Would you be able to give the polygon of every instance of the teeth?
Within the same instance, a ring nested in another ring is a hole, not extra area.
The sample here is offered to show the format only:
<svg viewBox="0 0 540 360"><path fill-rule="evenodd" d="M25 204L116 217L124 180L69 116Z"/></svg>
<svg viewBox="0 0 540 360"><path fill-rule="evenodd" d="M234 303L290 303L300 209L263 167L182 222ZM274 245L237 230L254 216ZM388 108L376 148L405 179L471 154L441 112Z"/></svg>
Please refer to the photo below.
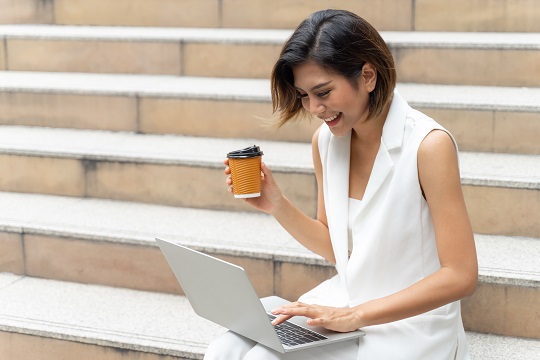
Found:
<svg viewBox="0 0 540 360"><path fill-rule="evenodd" d="M338 113L333 116L329 118L323 120L326 122L329 122L336 119L340 113Z"/></svg>

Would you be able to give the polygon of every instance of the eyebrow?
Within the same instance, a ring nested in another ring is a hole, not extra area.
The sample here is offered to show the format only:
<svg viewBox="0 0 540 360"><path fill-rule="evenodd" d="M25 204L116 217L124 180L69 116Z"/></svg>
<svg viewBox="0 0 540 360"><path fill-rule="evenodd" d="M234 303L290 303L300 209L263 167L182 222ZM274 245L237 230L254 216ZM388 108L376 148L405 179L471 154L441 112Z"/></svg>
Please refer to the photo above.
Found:
<svg viewBox="0 0 540 360"><path fill-rule="evenodd" d="M313 91L321 88L330 84L332 82L330 79L330 81L316 85L309 90L312 91ZM302 90L302 91L304 90L298 87L294 87L298 90Z"/></svg>

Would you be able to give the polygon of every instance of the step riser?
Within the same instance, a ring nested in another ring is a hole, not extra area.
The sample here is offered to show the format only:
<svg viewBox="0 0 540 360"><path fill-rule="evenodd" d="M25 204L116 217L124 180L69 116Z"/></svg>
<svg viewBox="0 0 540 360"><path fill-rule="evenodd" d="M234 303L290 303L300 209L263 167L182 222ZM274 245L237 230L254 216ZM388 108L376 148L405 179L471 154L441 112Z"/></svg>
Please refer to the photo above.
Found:
<svg viewBox="0 0 540 360"><path fill-rule="evenodd" d="M540 214L540 190L499 188L495 187L469 186L463 186L463 190L470 218L475 232L483 234L538 237L540 233L540 223L538 220L538 214Z"/></svg>
<svg viewBox="0 0 540 360"><path fill-rule="evenodd" d="M0 155L0 170L5 176L0 179L0 191L28 192L44 194L102 198L187 207L251 211L253 210L242 201L235 199L226 190L225 178L222 168L213 168L132 163L128 162L111 162L25 156ZM277 171L273 174L282 185L283 192L303 210L311 216L315 215L315 202L316 188L315 179L312 174L285 173Z"/></svg>
<svg viewBox="0 0 540 360"><path fill-rule="evenodd" d="M538 20L540 16L540 8L535 0L492 0L478 1L460 0L451 2L442 0L437 1L427 0L416 0L415 5L415 30L422 31L454 31L517 32L540 32L540 24Z"/></svg>
<svg viewBox="0 0 540 360"><path fill-rule="evenodd" d="M7 55L5 49L5 41L1 42L0 43L0 70L7 70L7 63L6 65Z"/></svg>
<svg viewBox="0 0 540 360"><path fill-rule="evenodd" d="M25 273L32 276L83 283L98 284L116 287L181 294L182 291L171 271L158 248L94 242L82 240L35 235L24 235L24 245L25 249L24 258ZM15 242L12 237L8 246L15 247ZM22 236L19 236L18 243L22 243ZM123 254L119 258L118 254Z"/></svg>
<svg viewBox="0 0 540 360"><path fill-rule="evenodd" d="M0 63L0 69L20 71L42 71L114 73L158 74L197 76L252 78L268 78L281 49L281 45L209 43L188 42L184 44L177 42L123 41L97 41L30 39L6 39L5 44L5 64ZM433 48L400 48L393 48L399 82L500 86L540 86L540 50L441 49Z"/></svg>
<svg viewBox="0 0 540 360"><path fill-rule="evenodd" d="M183 75L190 76L235 77L242 78L269 78L273 67L279 56L282 45L260 45L224 44L220 45L210 44L194 44L187 43L183 48Z"/></svg>
<svg viewBox="0 0 540 360"><path fill-rule="evenodd" d="M314 11L325 8L344 8L360 14L376 26L383 29L402 30L411 30L411 0L407 1L383 0L368 6L357 2L345 3L335 0L322 0L291 4L289 0L280 0L272 2L258 1L229 0L224 2L217 0L191 0L179 2L172 0L161 1L159 7L145 0L121 0L111 3L105 0L90 1L86 0L73 1L57 0L55 4L54 15L57 24L92 25L122 25L145 26L252 28L294 28L306 17Z"/></svg>
<svg viewBox="0 0 540 360"><path fill-rule="evenodd" d="M366 19L378 29L411 30L412 0L403 1L385 0L367 3L363 1L351 2L345 2L337 0L320 0L305 2L296 2L292 4L287 0L280 0L269 2L263 0L253 1L232 0L223 3L223 27L258 28L279 28L294 29L304 19L315 11L326 8L343 9L351 11L358 14Z"/></svg>
<svg viewBox="0 0 540 360"><path fill-rule="evenodd" d="M540 113L493 111L438 109L430 109L418 107L418 109L434 119L452 133L457 140L460 150L483 152L492 152L522 154L540 154L540 148L537 135L540 131Z"/></svg>
<svg viewBox="0 0 540 360"><path fill-rule="evenodd" d="M160 98L145 97L139 100L139 132L153 134L172 134L198 136L210 137L268 139L286 141L309 142L316 128L320 125L320 121L300 121L278 131L271 123L276 117L272 112L272 106L269 102L219 101L198 99Z"/></svg>
<svg viewBox="0 0 540 360"><path fill-rule="evenodd" d="M0 179L0 191L23 192L123 200L177 206L225 210L254 211L243 202L233 198L226 190L225 180L222 168L213 168L135 163L131 162L101 161L32 156L0 155L0 170L3 175ZM481 234L510 235L537 237L540 233L540 225L536 216L540 211L540 190L464 185L463 189L474 231ZM314 175L275 171L276 180L280 183L283 191L300 209L313 218L316 213L316 181Z"/></svg>
<svg viewBox="0 0 540 360"><path fill-rule="evenodd" d="M191 357L181 357L162 355L133 350L129 350L99 345L86 344L76 341L63 340L46 337L29 335L4 331L0 331L0 344L6 345L0 347L0 358L5 359L72 359L75 353L78 360L123 360L127 359L148 360L176 360L203 359L195 354ZM46 357L42 356L46 353Z"/></svg>
<svg viewBox="0 0 540 360"><path fill-rule="evenodd" d="M443 84L468 85L505 86L540 86L540 50L487 50L465 49L398 49L394 53L399 82Z"/></svg>
<svg viewBox="0 0 540 360"><path fill-rule="evenodd" d="M90 1L84 0L55 0L55 20L57 24L90 25L124 25L178 27L221 27L220 10L220 0L184 0L180 2L176 0L162 0L157 7L154 2L143 0L120 0L112 2L105 0Z"/></svg>
<svg viewBox="0 0 540 360"><path fill-rule="evenodd" d="M134 97L124 96L61 94L17 93L0 92L0 114L2 124L7 125L14 124L32 126L42 126L66 128L123 131L138 131L138 121L137 112L138 102Z"/></svg>
<svg viewBox="0 0 540 360"><path fill-rule="evenodd" d="M540 16L540 9L534 0L487 0L479 2L472 2L465 0L450 2L442 0L398 1L392 0L378 1L374 3L358 2L344 2L335 0L322 0L290 4L289 0L263 1L230 0L226 1L210 0L185 0L181 2L170 0L161 1L159 7L146 0L120 0L112 2L105 0L58 0L54 1L22 0L16 1L0 0L0 4L4 7L9 6L10 11L0 16L0 23L48 23L84 25L126 25L149 26L259 28L294 28L307 16L314 11L325 8L344 8L357 13L367 19L380 30L419 31L492 31L535 32L540 31L540 25L537 20Z"/></svg>
<svg viewBox="0 0 540 360"><path fill-rule="evenodd" d="M6 50L7 54L6 58L7 70L38 71L55 71L78 72L105 73L167 74L176 75L181 75L181 55L180 44L176 43L156 42L144 42L90 41L39 40L7 40ZM36 56L42 60L41 65L36 60Z"/></svg>
<svg viewBox="0 0 540 360"><path fill-rule="evenodd" d="M70 281L180 294L182 293L173 275L160 251L155 247L102 243L77 239L25 234L24 239L25 254L19 253L19 261L24 263L16 266L25 268L25 273L30 276ZM531 316L531 309L540 309L540 289L514 286L505 286L482 282L474 296L463 301L463 315L466 328L470 330L512 336L539 338L540 328L535 316ZM300 264L269 259L260 259L226 255L215 255L225 260L243 267L247 272L259 296L263 297L274 294L293 300L306 291L335 274L334 268L329 266ZM15 246L21 246L23 235L4 233L0 237L0 249L4 254L7 250L14 251Z"/></svg>
<svg viewBox="0 0 540 360"><path fill-rule="evenodd" d="M477 290L472 298L464 299L462 309L462 314L465 328L469 330L485 333L502 334L509 336L535 338L540 338L540 297L540 292L538 288L534 288L511 286L506 286L480 283Z"/></svg>
<svg viewBox="0 0 540 360"><path fill-rule="evenodd" d="M0 12L0 24L32 23L33 24L52 24L54 21L54 4L52 0L0 0L0 7L3 11Z"/></svg>
<svg viewBox="0 0 540 360"><path fill-rule="evenodd" d="M159 98L141 95L137 97L132 96L85 94L54 94L0 91L0 125L13 125L44 126L50 127L122 131L131 131L141 133L163 133L209 137L224 137L280 140L287 141L309 142L315 129L320 125L320 120L300 121L277 131L269 125L276 116L272 114L271 103L265 102L212 100L181 98ZM533 154L540 154L540 148L536 134L540 133L540 112L486 111L463 109L436 109L419 107L418 109L431 116L453 133L463 151L485 151Z"/></svg>
<svg viewBox="0 0 540 360"><path fill-rule="evenodd" d="M0 272L8 272L18 274L25 274L25 266L24 251L22 239L22 235L18 233L0 232Z"/></svg>

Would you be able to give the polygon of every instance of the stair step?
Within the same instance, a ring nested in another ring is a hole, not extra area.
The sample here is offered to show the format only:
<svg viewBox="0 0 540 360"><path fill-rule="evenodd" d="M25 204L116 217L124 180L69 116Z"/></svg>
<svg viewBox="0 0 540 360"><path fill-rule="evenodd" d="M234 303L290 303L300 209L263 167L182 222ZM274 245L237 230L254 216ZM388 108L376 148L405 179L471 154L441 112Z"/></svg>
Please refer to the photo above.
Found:
<svg viewBox="0 0 540 360"><path fill-rule="evenodd" d="M0 0L0 6L4 11L0 12L0 24L16 24L21 23L46 24L50 24L54 23L54 2L50 1L30 0L20 0L16 1L8 0Z"/></svg>
<svg viewBox="0 0 540 360"><path fill-rule="evenodd" d="M214 338L225 331L224 329L197 316L185 298L181 296L80 284L33 278L5 273L0 275L0 296L4 300L0 312L0 339L8 339L13 346L0 348L1 358L27 358L31 354L46 352L50 357L61 358L76 351L94 358L113 360L125 358L126 354L133 356L142 356L146 359L161 359L163 355L176 359L202 359L207 344ZM472 358L486 360L492 359L511 358L517 354L522 360L535 359L540 349L540 341L496 336L468 332Z"/></svg>
<svg viewBox="0 0 540 360"><path fill-rule="evenodd" d="M539 321L527 319L534 319L540 317L540 293L534 289L539 289L540 281L540 270L539 266L540 252L540 239L512 237L475 235L479 264L479 285L473 297L462 300L462 314L465 327L479 332L514 335L535 338L539 338L540 327L536 325ZM514 317L513 307L523 308L520 320Z"/></svg>
<svg viewBox="0 0 540 360"><path fill-rule="evenodd" d="M112 73L167 74L173 75L260 78L268 78L282 45L292 32L288 30L185 28L58 26L45 25L0 25L0 36L5 42L7 70ZM28 56L38 56L42 59L41 63L31 60Z"/></svg>
<svg viewBox="0 0 540 360"><path fill-rule="evenodd" d="M22 91L55 93L60 94L73 92L82 94L111 95L132 95L162 97L181 96L191 98L255 101L270 101L270 81L265 79L193 77L146 75L98 74L0 71L1 88L4 91ZM540 97L540 89L534 88L437 85L405 83L399 83L397 88L406 96L413 106L432 108L467 108L473 110L540 112L538 101Z"/></svg>
<svg viewBox="0 0 540 360"><path fill-rule="evenodd" d="M10 125L26 125L130 131L145 133L170 133L195 136L249 138L309 142L319 121L299 121L278 131L264 125L272 116L269 80L260 79L239 79L145 75L89 74L0 71L0 123ZM455 135L461 148L465 150L540 154L537 135L540 131L540 88L529 88L408 84L400 83L397 89L412 106L432 116Z"/></svg>
<svg viewBox="0 0 540 360"><path fill-rule="evenodd" d="M44 352L57 359L79 354L82 359L202 359L207 343L224 330L196 316L155 244L154 236L173 239L245 267L260 296L276 294L292 299L334 273L332 266L296 243L271 217L255 212L225 192L222 158L228 150L258 143L287 195L313 217L316 197L309 141L318 121L289 125L277 133L260 125L271 116L268 75L282 44L302 18L320 7L314 2L303 3L232 0L162 0L158 8L146 0L78 0L74 1L0 0L0 24L14 22L108 25L115 26L0 25L0 126L0 148L0 273L0 312L0 344L0 358L39 358ZM442 0L402 2L387 0L370 5L332 1L369 19L381 32L395 56L400 92L413 106L436 119L456 136L461 150L462 182L475 233L480 265L479 287L473 297L463 300L462 312L473 359L536 359L540 350L540 274L537 263L540 256L540 143L540 67L539 7L526 0L495 0L446 2ZM456 33L452 31L499 31L494 33ZM46 129L42 126L93 130Z"/></svg>
<svg viewBox="0 0 540 360"><path fill-rule="evenodd" d="M173 0L161 0L159 8L144 0L117 0L112 3L106 0L51 1L33 0L2 0L0 4L6 3L10 10L0 13L0 23L49 23L82 25L109 25L166 26L170 27L191 26L258 28L294 28L312 12L324 8L342 8L355 12L368 20L379 30L456 31L516 31L539 32L540 28L537 21L540 15L540 9L533 0L485 0L481 2L460 1L451 3L443 0L417 1L388 0L378 1L368 6L362 2L347 2L332 0L303 2L254 0L247 2L243 0L218 1L214 0L185 0L181 2Z"/></svg>
<svg viewBox="0 0 540 360"><path fill-rule="evenodd" d="M294 299L334 274L334 268L320 257L309 252L296 242L269 216L258 213L247 213L171 207L118 201L0 192L0 235L0 270L37 277L177 294L183 293L155 243L155 237L169 239L188 245L244 267L261 297L276 294L289 299ZM496 236L476 235L480 272L480 286L474 296L463 301L463 318L468 330L538 338L540 330L531 309L540 309L540 273L537 262L540 254L540 239Z"/></svg>
<svg viewBox="0 0 540 360"><path fill-rule="evenodd" d="M514 359L527 360L532 360L536 358L540 350L538 340L524 339L508 337L503 337L494 335L470 332L468 332L467 335L471 355L471 359L486 360Z"/></svg>
<svg viewBox="0 0 540 360"><path fill-rule="evenodd" d="M310 144L246 139L225 139L164 135L154 135L119 132L5 126L0 128L0 155L3 175L0 181L0 190L104 198L191 207L251 211L250 207L243 202L237 201L225 191L225 178L223 174L223 160L229 151L256 143L265 151L264 161L272 168L286 195L311 217L316 215L316 184L311 157ZM475 231L480 233L514 235L537 237L540 231L536 215L540 210L537 198L540 191L540 156L462 152L460 156L464 191Z"/></svg>
<svg viewBox="0 0 540 360"><path fill-rule="evenodd" d="M329 276L333 268L319 257L309 252L296 242L270 217L264 214L175 207L107 200L17 193L0 192L1 203L0 212L0 229L5 235L3 242L6 251L0 251L0 262L4 271L24 273L34 276L81 282L95 283L153 291L176 293L182 292L155 243L155 236L173 240L225 257L244 266L252 278L260 296L266 296L276 293L283 294L292 289L300 291L292 286L286 288L288 279L280 277L277 268L280 263L298 264L300 268L307 266L319 266L323 275ZM301 284L305 292L320 279L320 273L313 281ZM297 281L294 276L289 280Z"/></svg>
<svg viewBox="0 0 540 360"><path fill-rule="evenodd" d="M203 208L239 210L252 210L242 201L236 201L226 190L223 161L229 151L253 145L254 139L220 139L163 135L144 135L132 133L23 127L2 127L0 138L11 139L4 144L0 163L4 171L10 172L14 176L0 179L0 188L10 191L37 192L62 195L107 198ZM311 152L307 143L283 143L267 141L256 141L266 152L265 160L276 171L276 176L283 184L283 189L307 212L314 213L316 186L310 158ZM288 152L296 153L293 159Z"/></svg>
<svg viewBox="0 0 540 360"><path fill-rule="evenodd" d="M221 77L268 78L272 68L279 55L282 45L291 34L292 30L257 29L167 28L71 26L45 25L2 25L0 29L0 38L4 39L4 46L0 51L4 51L5 65L0 64L0 70L156 74ZM477 85L518 86L540 86L540 33L493 33L405 32L380 32L394 52L398 77L402 82ZM505 67L509 71L499 71Z"/></svg>
<svg viewBox="0 0 540 360"><path fill-rule="evenodd" d="M222 328L198 317L193 311L185 297L172 295L90 285L78 284L33 278L8 274L0 274L0 296L3 300L0 312L0 339L8 340L16 346L0 347L0 354L4 359L31 358L33 353L47 353L49 358L69 358L75 353L84 353L86 359L120 359L127 355L135 356L147 353L145 359L164 359L159 356L170 356L175 359L201 359L209 340L224 332ZM63 344L73 342L72 349ZM43 340L36 342L36 337Z"/></svg>

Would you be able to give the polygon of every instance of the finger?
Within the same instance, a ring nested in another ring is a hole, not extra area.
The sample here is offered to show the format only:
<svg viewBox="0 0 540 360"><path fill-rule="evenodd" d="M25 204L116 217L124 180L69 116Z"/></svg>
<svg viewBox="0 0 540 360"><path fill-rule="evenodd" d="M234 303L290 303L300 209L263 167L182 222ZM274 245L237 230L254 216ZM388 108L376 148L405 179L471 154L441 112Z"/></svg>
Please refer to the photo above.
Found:
<svg viewBox="0 0 540 360"><path fill-rule="evenodd" d="M227 157L223 162L224 164L228 166L229 164L229 160Z"/></svg>
<svg viewBox="0 0 540 360"><path fill-rule="evenodd" d="M273 176L271 171L267 165L263 162L261 164L261 168L262 176L263 180L268 183L274 183Z"/></svg>
<svg viewBox="0 0 540 360"><path fill-rule="evenodd" d="M314 317L314 312L311 308L303 306L295 305L291 306L284 306L280 308L273 310L272 313L276 315L279 314L281 315L298 316Z"/></svg>
<svg viewBox="0 0 540 360"><path fill-rule="evenodd" d="M281 316L277 316L272 322L272 325L276 326L286 321L292 317L293 316L283 315L279 315Z"/></svg>
<svg viewBox="0 0 540 360"><path fill-rule="evenodd" d="M294 302L288 303L272 310L272 312L277 311L281 311L281 310L297 308L302 307L302 308L307 307L311 306L310 305L302 303L297 301L298 302Z"/></svg>
<svg viewBox="0 0 540 360"><path fill-rule="evenodd" d="M312 319L309 319L307 320L307 324L311 326L319 326L324 327L325 323L324 319L320 318L316 318Z"/></svg>
<svg viewBox="0 0 540 360"><path fill-rule="evenodd" d="M272 311L276 311L278 310L291 308L304 307L308 307L313 305L306 304L298 301L293 302L287 303L273 309Z"/></svg>
<svg viewBox="0 0 540 360"><path fill-rule="evenodd" d="M269 167L263 162L261 164L261 170L265 177L268 176L272 177L272 173Z"/></svg>
<svg viewBox="0 0 540 360"><path fill-rule="evenodd" d="M226 168L225 166L224 172L226 175L230 175L231 173L230 168L228 165Z"/></svg>

